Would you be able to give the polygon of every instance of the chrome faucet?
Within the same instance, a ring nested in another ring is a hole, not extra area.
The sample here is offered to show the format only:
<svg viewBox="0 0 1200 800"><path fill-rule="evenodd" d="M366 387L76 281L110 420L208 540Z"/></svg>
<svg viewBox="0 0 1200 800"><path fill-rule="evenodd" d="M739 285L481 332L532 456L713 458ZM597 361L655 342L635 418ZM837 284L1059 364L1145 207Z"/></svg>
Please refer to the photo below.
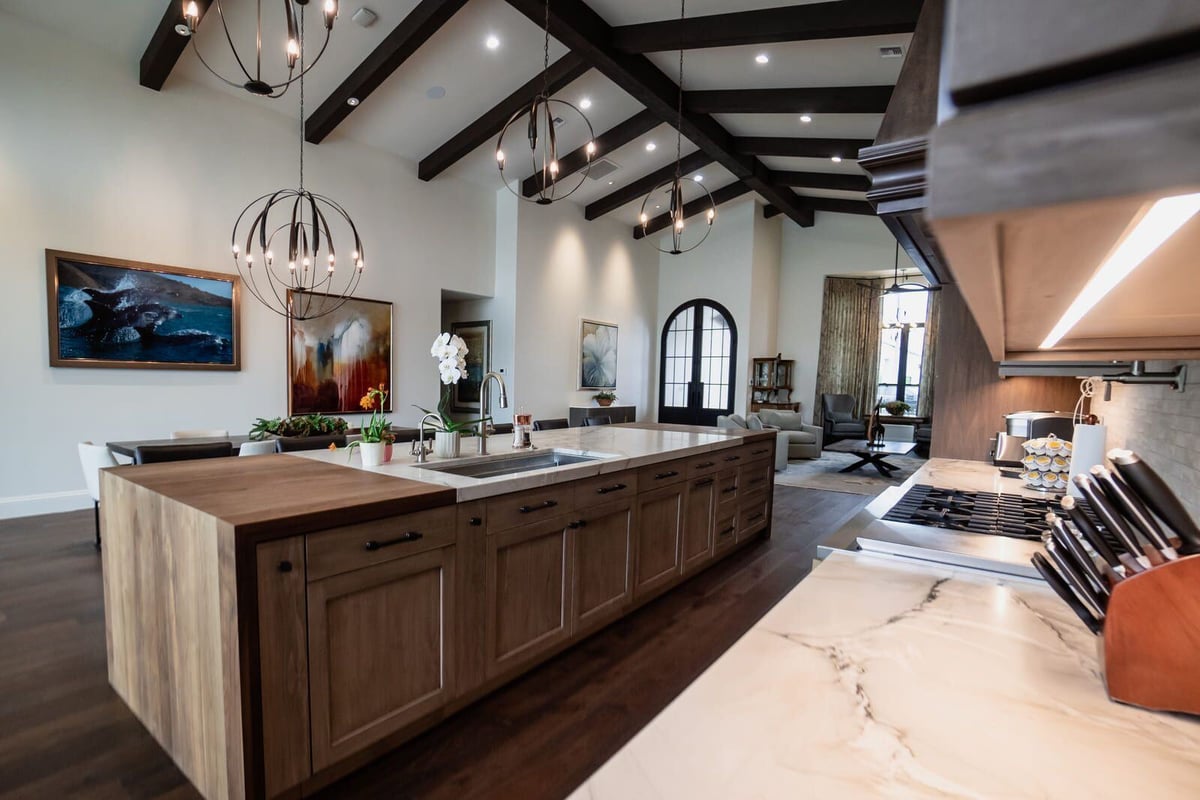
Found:
<svg viewBox="0 0 1200 800"><path fill-rule="evenodd" d="M431 417L436 421L440 422L441 417L437 414L431 412L425 414L421 419L419 425L419 437L417 442L414 442L415 450L411 450L416 456L416 464L426 463L427 459L426 457L432 448L432 442L429 450L426 449L424 441L425 421Z"/></svg>
<svg viewBox="0 0 1200 800"><path fill-rule="evenodd" d="M483 377L480 387L480 419L478 431L478 455L487 455L487 447L486 443L490 401L489 386L489 379L495 379L500 388L499 403L499 408L508 408L508 402L506 386L502 376L494 371L490 371Z"/></svg>

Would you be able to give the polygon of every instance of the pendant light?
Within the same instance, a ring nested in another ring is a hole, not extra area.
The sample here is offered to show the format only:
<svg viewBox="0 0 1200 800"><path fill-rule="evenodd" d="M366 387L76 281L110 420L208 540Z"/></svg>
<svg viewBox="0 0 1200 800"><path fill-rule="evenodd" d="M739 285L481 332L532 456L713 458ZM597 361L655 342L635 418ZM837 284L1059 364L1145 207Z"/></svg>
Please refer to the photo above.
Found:
<svg viewBox="0 0 1200 800"><path fill-rule="evenodd" d="M342 206L330 198L304 188L304 165L305 127L303 45L300 52L299 112L300 122L299 183L297 189L279 189L258 197L243 209L236 220L231 239L232 256L248 292L276 314L298 320L312 319L334 312L353 296L364 269L364 249L354 222ZM353 241L349 256L339 264L334 232Z"/></svg>
<svg viewBox="0 0 1200 800"><path fill-rule="evenodd" d="M704 231L699 240L684 248L682 239L686 227L685 216L685 204L683 196L684 182L682 175L681 158L683 91L683 63L684 53L682 34L686 0L681 0L679 65L678 76L677 138L675 173L672 179L659 184L651 189L641 206L639 220L644 235L648 238L650 217L646 209L652 202L660 206L656 199L660 192L666 192L668 196L667 204L671 235L671 248L667 249L657 246L659 251L666 254L677 255L696 249L707 239L716 217L716 203L707 188L698 180L691 181L705 193L697 202L707 198L707 208L704 214Z"/></svg>
<svg viewBox="0 0 1200 800"><path fill-rule="evenodd" d="M549 92L550 0L546 0L544 40L543 88L532 100L528 108L519 110L506 123L497 140L495 155L502 181L509 191L521 199L529 199L540 205L547 205L570 196L581 187L587 176L596 152L592 126L581 110L569 102L551 98ZM505 137L511 127L526 114L528 118L526 129L532 171L540 175L540 188L534 198L524 198L521 193L514 190L505 176L505 169L509 161L508 152L505 148ZM558 183L560 169L556 127L565 125L568 116L582 121L587 133L584 168L577 173L577 181L567 190Z"/></svg>
<svg viewBox="0 0 1200 800"><path fill-rule="evenodd" d="M283 0L287 39L283 54L287 68L287 78L275 84L262 78L263 35L262 14L262 0L256 0L256 44L254 58L254 75L251 74L236 47L223 11L221 0L212 0L227 41L242 75L234 81L222 76L205 60L196 43L196 28L200 19L200 10L195 0L183 0L183 13L185 24L176 26L176 32L191 38L192 47L202 65L219 80L231 86L242 88L253 94L273 98L281 97L290 84L299 79L320 60L328 44L332 28L338 13L338 0L322 0L325 38L317 57L305 68L301 63L299 75L295 73L303 45L303 12L311 0Z"/></svg>

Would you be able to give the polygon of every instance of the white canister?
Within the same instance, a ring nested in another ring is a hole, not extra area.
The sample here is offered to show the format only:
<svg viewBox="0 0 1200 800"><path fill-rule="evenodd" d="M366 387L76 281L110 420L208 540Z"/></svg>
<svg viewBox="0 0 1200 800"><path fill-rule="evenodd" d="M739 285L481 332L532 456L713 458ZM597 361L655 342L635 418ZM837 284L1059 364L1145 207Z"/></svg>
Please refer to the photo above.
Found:
<svg viewBox="0 0 1200 800"><path fill-rule="evenodd" d="M435 433L434 450L434 455L440 458L456 458L460 456L461 439L459 431L439 431Z"/></svg>
<svg viewBox="0 0 1200 800"><path fill-rule="evenodd" d="M1077 474L1088 474L1092 466L1105 464L1107 427L1103 425L1095 425L1077 424L1074 429L1073 440L1073 450L1069 478L1073 479ZM1081 496L1073 481L1067 487L1070 494L1077 497Z"/></svg>

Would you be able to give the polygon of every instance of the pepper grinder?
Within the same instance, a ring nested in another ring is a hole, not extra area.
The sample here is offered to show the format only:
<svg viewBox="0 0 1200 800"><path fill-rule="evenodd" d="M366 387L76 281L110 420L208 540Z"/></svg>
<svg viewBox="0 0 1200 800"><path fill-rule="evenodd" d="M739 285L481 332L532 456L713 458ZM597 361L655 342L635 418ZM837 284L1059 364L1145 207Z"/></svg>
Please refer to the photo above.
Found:
<svg viewBox="0 0 1200 800"><path fill-rule="evenodd" d="M512 449L528 449L532 447L531 433L532 429L532 415L527 413L523 413L514 414L513 437Z"/></svg>

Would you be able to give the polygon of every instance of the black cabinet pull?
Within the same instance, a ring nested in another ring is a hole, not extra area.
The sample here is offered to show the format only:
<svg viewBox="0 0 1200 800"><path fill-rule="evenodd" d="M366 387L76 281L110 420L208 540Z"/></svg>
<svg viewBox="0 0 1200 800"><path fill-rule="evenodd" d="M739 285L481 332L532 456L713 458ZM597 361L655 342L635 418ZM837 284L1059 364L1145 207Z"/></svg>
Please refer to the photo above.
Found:
<svg viewBox="0 0 1200 800"><path fill-rule="evenodd" d="M711 478L706 478L708 479L703 479L696 482L692 485L696 488L699 488L705 486L710 485L714 483L715 479Z"/></svg>
<svg viewBox="0 0 1200 800"><path fill-rule="evenodd" d="M557 501L547 500L539 504L533 506L523 505L518 508L519 513L525 514L529 513L554 507L558 505Z"/></svg>
<svg viewBox="0 0 1200 800"><path fill-rule="evenodd" d="M760 455L768 453L769 449L760 449L752 451L752 455Z"/></svg>
<svg viewBox="0 0 1200 800"><path fill-rule="evenodd" d="M725 462L730 462L740 460L740 455L732 455L724 458Z"/></svg>
<svg viewBox="0 0 1200 800"><path fill-rule="evenodd" d="M734 527L730 527L725 530L720 532L717 537L724 537L734 533L735 529Z"/></svg>
<svg viewBox="0 0 1200 800"><path fill-rule="evenodd" d="M679 474L677 471L672 470L664 473L659 473L655 475L655 480L661 480L676 476Z"/></svg>
<svg viewBox="0 0 1200 800"><path fill-rule="evenodd" d="M737 484L726 488L721 491L727 494L733 492L737 490Z"/></svg>
<svg viewBox="0 0 1200 800"><path fill-rule="evenodd" d="M409 531L396 538L382 541L372 540L368 540L364 545L364 550L372 552L380 549L398 544L416 541L422 539L424 534L414 531Z"/></svg>
<svg viewBox="0 0 1200 800"><path fill-rule="evenodd" d="M586 527L587 521L582 519L574 521L568 522L567 527L573 529L577 529L581 528Z"/></svg>
<svg viewBox="0 0 1200 800"><path fill-rule="evenodd" d="M613 492L622 490L627 488L626 484L621 483L617 483L610 486L601 487L596 490L598 494L602 495Z"/></svg>
<svg viewBox="0 0 1200 800"><path fill-rule="evenodd" d="M482 518L478 517L470 517L469 520L469 525L474 526L478 526L482 525Z"/></svg>
<svg viewBox="0 0 1200 800"><path fill-rule="evenodd" d="M293 563L287 560L284 560L278 563L278 571L282 573L290 573L293 569Z"/></svg>
<svg viewBox="0 0 1200 800"><path fill-rule="evenodd" d="M567 527L571 529L577 529L580 527L579 522L575 521L571 521L567 523Z"/></svg>
<svg viewBox="0 0 1200 800"><path fill-rule="evenodd" d="M697 464L696 467L701 469L710 467L715 466L715 462L708 461L710 462L705 462Z"/></svg>

